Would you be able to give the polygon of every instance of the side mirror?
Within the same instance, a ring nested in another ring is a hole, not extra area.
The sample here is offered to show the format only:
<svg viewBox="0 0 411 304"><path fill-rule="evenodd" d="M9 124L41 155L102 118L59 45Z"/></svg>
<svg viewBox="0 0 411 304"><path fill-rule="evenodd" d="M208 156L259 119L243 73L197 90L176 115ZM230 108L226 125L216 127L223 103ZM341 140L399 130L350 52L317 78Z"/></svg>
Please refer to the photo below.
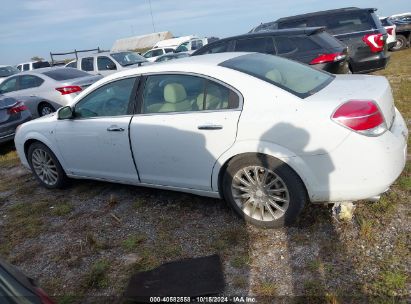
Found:
<svg viewBox="0 0 411 304"><path fill-rule="evenodd" d="M60 109L58 112L58 119L61 120L69 119L73 118L73 110L70 106L66 106L61 108Z"/></svg>

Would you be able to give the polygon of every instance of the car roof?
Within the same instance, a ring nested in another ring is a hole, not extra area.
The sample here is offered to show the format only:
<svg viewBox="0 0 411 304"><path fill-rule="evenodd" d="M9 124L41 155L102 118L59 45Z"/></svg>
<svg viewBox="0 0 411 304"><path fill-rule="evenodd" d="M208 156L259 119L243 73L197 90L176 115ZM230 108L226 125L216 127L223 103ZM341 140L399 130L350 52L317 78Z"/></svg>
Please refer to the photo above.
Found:
<svg viewBox="0 0 411 304"><path fill-rule="evenodd" d="M276 20L276 24L278 22L305 18L314 17L327 14L333 14L345 12L362 11L371 11L373 12L377 10L376 8L365 8L352 7L348 7L344 8L336 9L319 11L303 14L286 17L281 18Z"/></svg>
<svg viewBox="0 0 411 304"><path fill-rule="evenodd" d="M193 70L200 71L205 68L210 67L217 67L221 63L227 60L251 53L245 52L228 52L224 53L220 53L210 54L198 56L191 56L179 59L180 60L174 60L153 64L127 69L113 74L105 77L104 79L111 80L123 77L139 74L155 72L183 72L187 70Z"/></svg>
<svg viewBox="0 0 411 304"><path fill-rule="evenodd" d="M65 70L69 69L72 70L72 68L61 66L57 66L52 67L48 67L36 69L28 71L23 71L15 75L17 76L33 74L33 75L40 74L44 74L47 72L56 70L61 69L65 69Z"/></svg>
<svg viewBox="0 0 411 304"><path fill-rule="evenodd" d="M243 34L240 35L223 38L208 44L205 46L212 45L213 45L222 41L224 41L243 38L253 37L266 36L299 35L303 34L310 35L318 32L323 31L326 29L323 27L306 27L304 28L293 28L287 29L269 30Z"/></svg>

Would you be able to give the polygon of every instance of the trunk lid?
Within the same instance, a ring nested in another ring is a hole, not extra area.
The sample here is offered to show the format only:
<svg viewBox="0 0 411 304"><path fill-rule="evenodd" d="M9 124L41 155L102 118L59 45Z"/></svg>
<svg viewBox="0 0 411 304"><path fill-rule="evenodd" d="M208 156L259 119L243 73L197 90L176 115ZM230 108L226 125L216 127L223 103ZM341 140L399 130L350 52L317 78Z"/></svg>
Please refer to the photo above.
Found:
<svg viewBox="0 0 411 304"><path fill-rule="evenodd" d="M320 91L304 100L311 102L324 102L324 107L331 111L330 115L342 104L350 100L373 100L379 107L383 115L388 128L390 128L395 118L395 111L392 90L388 81L385 77L381 76L361 75L336 75L335 79L330 84Z"/></svg>
<svg viewBox="0 0 411 304"><path fill-rule="evenodd" d="M103 76L99 75L92 75L88 76L72 79L65 81L64 80L63 86L78 86L82 88L82 90L83 90L97 81L103 78Z"/></svg>
<svg viewBox="0 0 411 304"><path fill-rule="evenodd" d="M10 119L10 115L8 112L8 110L18 103L17 102L14 98L4 98L0 99L0 124L5 122L9 120Z"/></svg>

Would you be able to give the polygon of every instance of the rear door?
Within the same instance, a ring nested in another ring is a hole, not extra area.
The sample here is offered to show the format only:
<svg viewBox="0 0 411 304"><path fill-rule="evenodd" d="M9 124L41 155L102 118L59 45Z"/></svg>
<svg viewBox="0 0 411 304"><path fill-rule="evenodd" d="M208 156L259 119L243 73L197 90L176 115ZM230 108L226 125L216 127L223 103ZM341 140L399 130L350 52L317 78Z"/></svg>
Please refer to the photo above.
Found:
<svg viewBox="0 0 411 304"><path fill-rule="evenodd" d="M130 127L131 146L137 166L141 182L151 184L210 191L212 170L217 160L235 141L237 129L237 124L241 111L242 100L239 93L216 80L209 79L202 76L191 74L157 74L147 76L144 87L140 94L140 113L133 117Z"/></svg>

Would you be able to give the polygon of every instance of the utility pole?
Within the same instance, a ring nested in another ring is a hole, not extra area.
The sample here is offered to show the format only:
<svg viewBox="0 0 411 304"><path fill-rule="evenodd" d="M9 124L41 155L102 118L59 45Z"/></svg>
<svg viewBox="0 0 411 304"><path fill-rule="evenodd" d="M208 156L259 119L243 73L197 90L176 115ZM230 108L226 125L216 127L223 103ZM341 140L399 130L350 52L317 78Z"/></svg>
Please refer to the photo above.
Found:
<svg viewBox="0 0 411 304"><path fill-rule="evenodd" d="M152 11L151 0L148 0L149 2L150 11L152 23L153 29L153 33L157 32L156 31L155 28L153 15Z"/></svg>

